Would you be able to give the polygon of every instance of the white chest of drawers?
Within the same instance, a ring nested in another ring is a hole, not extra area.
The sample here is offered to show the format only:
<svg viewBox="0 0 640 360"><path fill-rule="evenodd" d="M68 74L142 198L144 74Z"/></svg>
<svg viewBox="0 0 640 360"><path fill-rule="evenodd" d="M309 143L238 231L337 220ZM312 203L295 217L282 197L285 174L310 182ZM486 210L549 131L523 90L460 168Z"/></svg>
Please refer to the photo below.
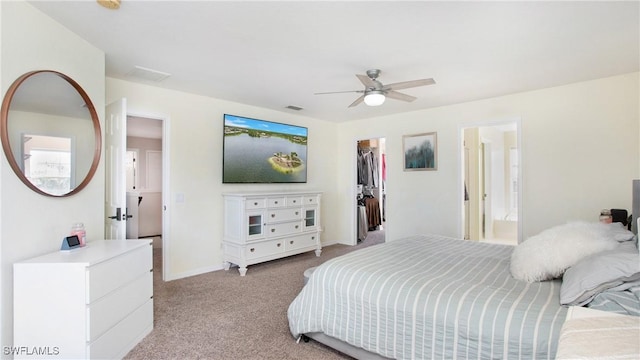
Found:
<svg viewBox="0 0 640 360"><path fill-rule="evenodd" d="M320 257L321 249L320 234L321 230L320 221L321 193L317 192L289 192L285 193L242 193L224 194L224 232L223 247L224 267L227 271L232 263L239 266L239 272L242 277L246 274L247 266L309 251L315 250L316 255Z"/></svg>
<svg viewBox="0 0 640 360"><path fill-rule="evenodd" d="M14 263L14 357L30 359L52 358L57 359L115 359L123 357L153 329L153 277L152 248L150 240L104 240L91 242L84 248L52 253L20 262Z"/></svg>

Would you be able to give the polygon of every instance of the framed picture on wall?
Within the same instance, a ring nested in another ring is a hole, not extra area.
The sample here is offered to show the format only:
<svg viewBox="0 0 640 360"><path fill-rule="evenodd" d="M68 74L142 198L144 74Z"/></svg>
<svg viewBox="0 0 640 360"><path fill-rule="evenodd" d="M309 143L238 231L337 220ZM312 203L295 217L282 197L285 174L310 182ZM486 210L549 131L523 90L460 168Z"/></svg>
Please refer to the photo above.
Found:
<svg viewBox="0 0 640 360"><path fill-rule="evenodd" d="M414 171L437 170L437 132L431 132L429 133L425 133L410 135L403 135L403 142L404 170L407 171Z"/></svg>

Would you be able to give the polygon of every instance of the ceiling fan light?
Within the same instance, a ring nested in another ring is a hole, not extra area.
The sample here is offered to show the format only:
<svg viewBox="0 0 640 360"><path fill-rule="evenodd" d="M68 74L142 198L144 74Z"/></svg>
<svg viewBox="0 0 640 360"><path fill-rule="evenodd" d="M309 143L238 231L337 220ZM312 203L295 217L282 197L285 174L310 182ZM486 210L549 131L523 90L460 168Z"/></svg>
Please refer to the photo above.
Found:
<svg viewBox="0 0 640 360"><path fill-rule="evenodd" d="M380 91L371 91L365 95L364 101L366 105L371 106L378 106L383 104L385 100L385 98L384 94Z"/></svg>
<svg viewBox="0 0 640 360"><path fill-rule="evenodd" d="M120 0L95 0L97 1L97 3L106 8L114 10L119 9L120 5Z"/></svg>

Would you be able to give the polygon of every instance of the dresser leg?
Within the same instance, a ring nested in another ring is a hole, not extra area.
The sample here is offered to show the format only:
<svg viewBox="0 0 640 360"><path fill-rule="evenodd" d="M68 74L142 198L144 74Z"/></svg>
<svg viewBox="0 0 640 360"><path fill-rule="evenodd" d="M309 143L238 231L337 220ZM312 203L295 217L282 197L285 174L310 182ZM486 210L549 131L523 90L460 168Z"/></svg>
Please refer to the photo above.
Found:
<svg viewBox="0 0 640 360"><path fill-rule="evenodd" d="M245 276L247 271L247 267L239 267L238 270L240 274L240 276Z"/></svg>
<svg viewBox="0 0 640 360"><path fill-rule="evenodd" d="M223 268L226 272L227 271L230 269L230 265L231 265L229 262L225 261L223 263Z"/></svg>
<svg viewBox="0 0 640 360"><path fill-rule="evenodd" d="M320 249L316 249L315 252L316 256L319 257L320 257L322 250Z"/></svg>

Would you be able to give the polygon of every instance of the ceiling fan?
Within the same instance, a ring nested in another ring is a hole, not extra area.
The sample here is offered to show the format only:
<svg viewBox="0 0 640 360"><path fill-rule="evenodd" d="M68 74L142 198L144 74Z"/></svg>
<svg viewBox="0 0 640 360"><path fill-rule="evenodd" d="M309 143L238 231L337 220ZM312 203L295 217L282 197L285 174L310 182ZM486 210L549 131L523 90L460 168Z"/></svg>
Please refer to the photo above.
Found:
<svg viewBox="0 0 640 360"><path fill-rule="evenodd" d="M366 70L366 75L355 74L365 87L365 90L357 90L315 93L315 95L327 94L344 93L354 92L363 94L354 101L349 107L353 107L358 105L363 102L370 106L378 106L384 103L386 97L398 100L409 102L413 101L417 98L395 90L404 89L435 84L435 80L431 78L400 82L384 85L377 79L381 72L379 69Z"/></svg>

